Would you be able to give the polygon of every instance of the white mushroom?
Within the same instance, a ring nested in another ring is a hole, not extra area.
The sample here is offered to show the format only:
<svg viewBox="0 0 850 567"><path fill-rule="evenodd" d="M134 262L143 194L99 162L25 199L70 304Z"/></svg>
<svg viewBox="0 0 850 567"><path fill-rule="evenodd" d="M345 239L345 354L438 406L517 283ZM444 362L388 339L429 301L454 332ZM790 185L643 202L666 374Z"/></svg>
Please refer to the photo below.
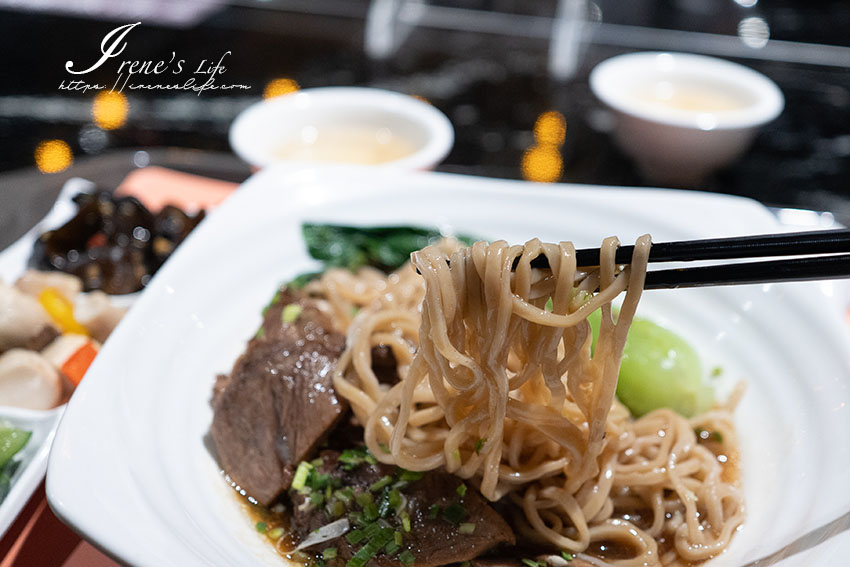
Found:
<svg viewBox="0 0 850 567"><path fill-rule="evenodd" d="M68 274L54 271L52 272L40 271L29 269L22 274L15 283L15 287L24 293L37 298L40 293L46 288L54 288L58 291L65 297L72 301L82 290L82 282L78 277Z"/></svg>
<svg viewBox="0 0 850 567"><path fill-rule="evenodd" d="M47 326L52 325L51 318L36 299L23 293L17 289L0 281L0 352L26 344L27 340L35 336Z"/></svg>
<svg viewBox="0 0 850 567"><path fill-rule="evenodd" d="M74 301L74 318L88 330L91 336L100 342L104 342L126 312L127 308L118 307L114 305L107 294L101 291L94 291L77 295Z"/></svg>
<svg viewBox="0 0 850 567"><path fill-rule="evenodd" d="M59 373L46 359L36 352L22 349L11 349L0 356L0 405L44 410L52 408L59 404L62 398L62 383Z"/></svg>

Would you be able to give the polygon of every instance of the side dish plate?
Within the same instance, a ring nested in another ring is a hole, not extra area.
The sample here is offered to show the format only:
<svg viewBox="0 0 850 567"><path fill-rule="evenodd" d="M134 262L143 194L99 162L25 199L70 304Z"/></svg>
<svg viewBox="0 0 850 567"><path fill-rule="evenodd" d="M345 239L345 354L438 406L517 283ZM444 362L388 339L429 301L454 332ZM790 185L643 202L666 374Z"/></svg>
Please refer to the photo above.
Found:
<svg viewBox="0 0 850 567"><path fill-rule="evenodd" d="M287 563L256 534L232 491L224 483L204 441L212 416L209 401L215 374L228 371L261 320L260 311L279 283L317 267L307 254L299 231L303 220L365 225L415 224L518 242L534 236L553 241L571 239L579 246L596 246L605 235L616 234L626 243L649 231L656 241L782 231L782 226L761 205L744 199L693 192L566 185L543 185L432 173L404 174L365 168L332 167L296 169L281 166L262 170L208 217L160 270L100 353L67 408L50 455L47 486L50 505L61 518L123 564L144 567L222 565L283 565ZM706 365L723 366L726 384L745 379L749 387L737 414L748 520L727 551L710 564L740 566L774 552L800 536L850 511L850 351L840 307L832 298L837 288L831 282L646 292L639 312L685 336L699 351ZM850 549L850 534L842 532L820 545L781 561L781 565L844 565Z"/></svg>

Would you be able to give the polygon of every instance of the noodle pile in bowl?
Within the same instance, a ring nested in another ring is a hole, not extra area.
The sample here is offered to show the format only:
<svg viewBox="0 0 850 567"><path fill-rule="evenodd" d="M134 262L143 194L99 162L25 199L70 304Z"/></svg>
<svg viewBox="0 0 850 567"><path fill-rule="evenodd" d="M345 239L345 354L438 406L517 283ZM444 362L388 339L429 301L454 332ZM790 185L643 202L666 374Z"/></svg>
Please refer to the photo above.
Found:
<svg viewBox="0 0 850 567"><path fill-rule="evenodd" d="M646 235L637 240L631 265L615 264L616 238L606 239L601 246L600 267L578 270L572 243L544 244L535 239L523 245L478 242L467 249L448 239L413 254L411 264L388 276L366 268L356 274L332 269L306 288L312 295L325 298L336 325L348 333L347 346L335 369L334 386L349 402L365 430L365 443L378 460L418 472L440 468L476 483L486 499L508 501L516 512L513 522L525 540L571 552L599 564L636 565L687 565L720 554L744 519L743 498L731 463L722 466L714 452L698 440L696 429L716 431L723 454L738 454L732 412L738 397L691 420L663 408L636 419L615 398L620 359L645 278L650 239ZM371 347L388 344L394 354L400 381L390 388L380 383L371 367ZM603 321L593 353L588 314L601 308ZM542 253L548 259L551 270L532 269L530 261ZM610 302L625 291L617 317Z"/></svg>

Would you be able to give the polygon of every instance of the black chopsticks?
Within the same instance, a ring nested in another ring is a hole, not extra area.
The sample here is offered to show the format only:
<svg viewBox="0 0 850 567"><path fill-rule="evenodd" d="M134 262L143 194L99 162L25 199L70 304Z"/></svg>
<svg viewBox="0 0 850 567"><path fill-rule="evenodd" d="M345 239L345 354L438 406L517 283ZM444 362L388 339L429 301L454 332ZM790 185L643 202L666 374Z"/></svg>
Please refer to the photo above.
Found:
<svg viewBox="0 0 850 567"><path fill-rule="evenodd" d="M734 263L707 266L648 271L644 289L658 289L832 279L850 277L850 230L843 229L686 241L652 244L648 262L684 262L704 260L720 260L785 256L810 256L770 261ZM577 264L582 267L590 267L599 265L600 249L576 250ZM615 261L621 264L630 263L634 246L620 246L616 252ZM548 269L548 259L541 255L531 261L532 268Z"/></svg>

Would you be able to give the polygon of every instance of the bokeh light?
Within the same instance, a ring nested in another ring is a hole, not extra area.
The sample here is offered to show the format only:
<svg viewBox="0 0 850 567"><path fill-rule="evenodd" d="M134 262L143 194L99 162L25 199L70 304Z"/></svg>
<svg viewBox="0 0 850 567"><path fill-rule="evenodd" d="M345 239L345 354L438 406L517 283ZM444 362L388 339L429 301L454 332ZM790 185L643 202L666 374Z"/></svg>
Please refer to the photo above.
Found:
<svg viewBox="0 0 850 567"><path fill-rule="evenodd" d="M73 161L73 155L70 146L65 142L61 140L48 140L39 143L35 150L34 155L36 166L43 173L55 173L63 170L70 166Z"/></svg>
<svg viewBox="0 0 850 567"><path fill-rule="evenodd" d="M97 126L105 130L113 130L123 126L126 122L129 111L129 103L126 96L121 93L113 91L101 91L95 97L92 107L92 116L94 121Z"/></svg>
<svg viewBox="0 0 850 567"><path fill-rule="evenodd" d="M534 145L526 151L523 156L521 167L523 178L530 181L551 183L560 180L563 170L563 161L558 145Z"/></svg>
<svg viewBox="0 0 850 567"><path fill-rule="evenodd" d="M755 49L760 49L766 46L770 37L770 31L768 23L762 18L757 16L742 19L738 25L738 34L744 44Z"/></svg>
<svg viewBox="0 0 850 567"><path fill-rule="evenodd" d="M556 111L548 111L541 114L536 120L533 131L536 142L540 145L560 145L564 143L567 124L564 115Z"/></svg>
<svg viewBox="0 0 850 567"><path fill-rule="evenodd" d="M300 88L299 84L295 80L287 78L278 78L270 81L266 86L263 93L263 97L266 99L289 94L298 91Z"/></svg>

